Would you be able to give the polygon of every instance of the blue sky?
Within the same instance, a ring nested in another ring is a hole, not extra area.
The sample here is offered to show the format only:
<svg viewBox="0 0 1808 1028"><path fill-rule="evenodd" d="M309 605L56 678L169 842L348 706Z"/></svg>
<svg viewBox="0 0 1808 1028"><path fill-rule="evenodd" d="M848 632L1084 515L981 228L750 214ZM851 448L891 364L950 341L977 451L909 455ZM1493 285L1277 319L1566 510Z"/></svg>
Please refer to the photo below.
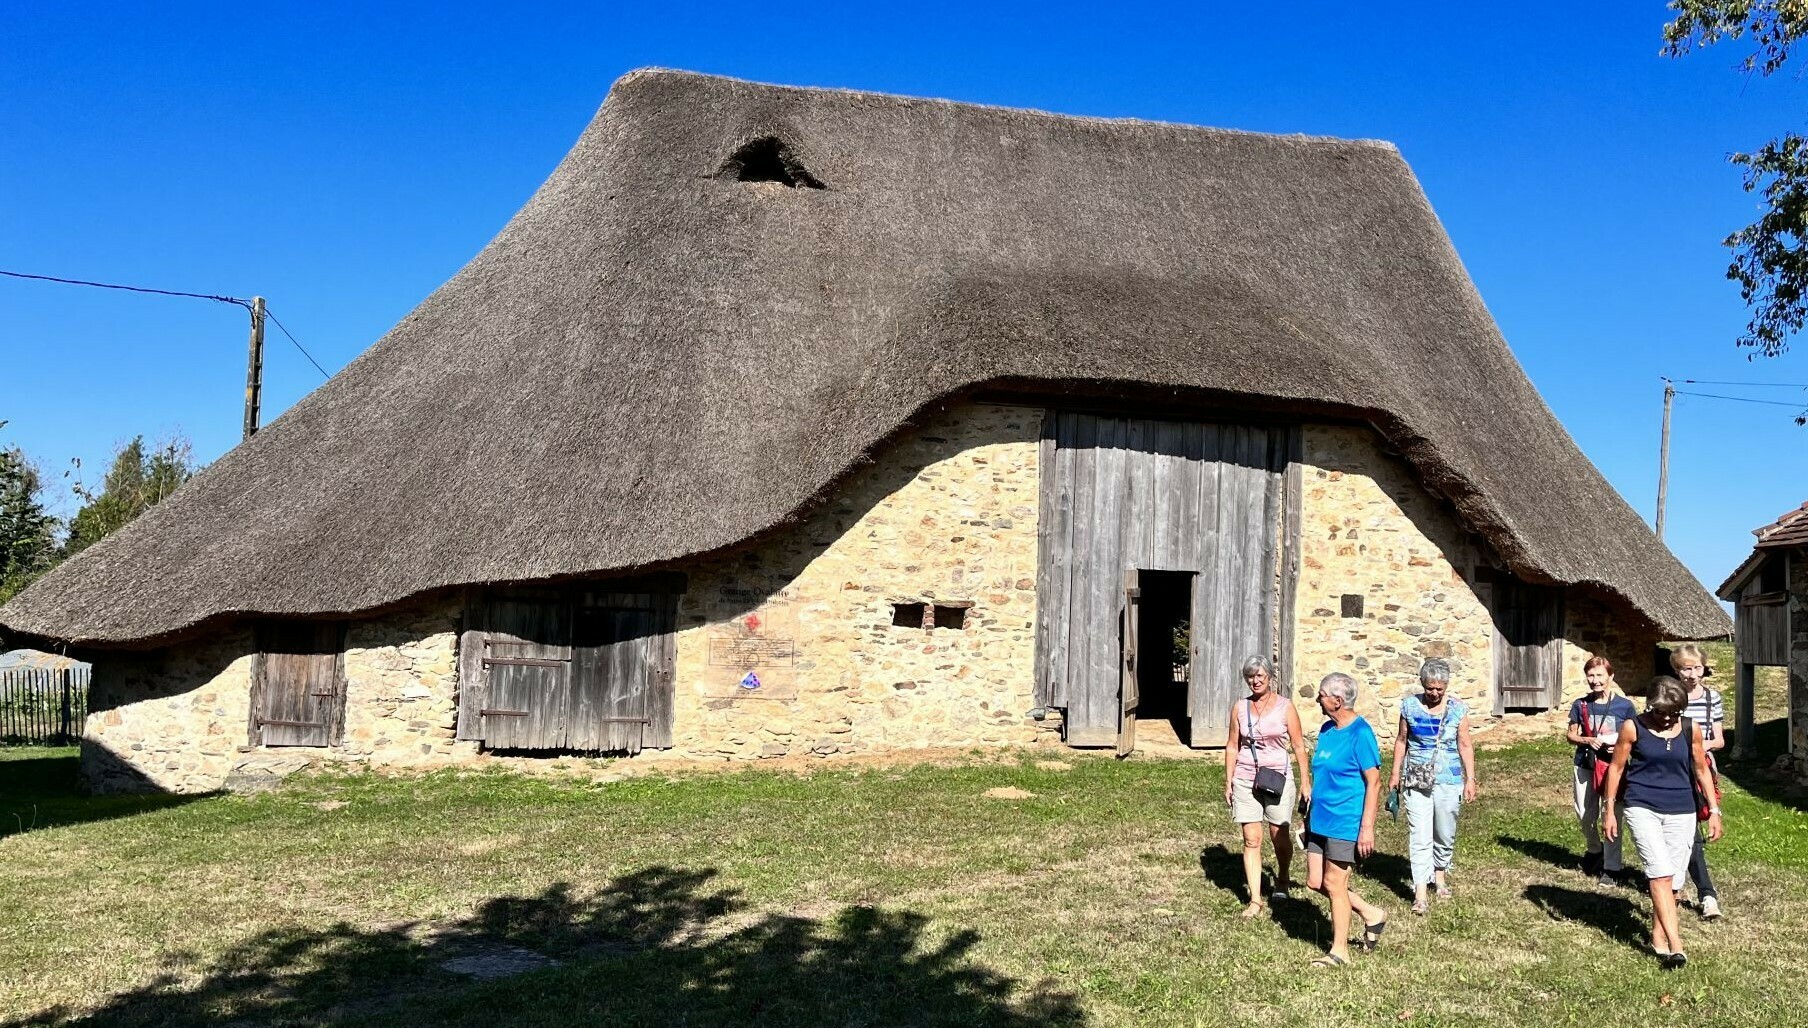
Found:
<svg viewBox="0 0 1808 1028"><path fill-rule="evenodd" d="M1666 12L1660 3L1347 5L1052 6L886 5L875 15L849 5L513 6L438 4L7 4L0 19L0 269L268 298L273 311L330 371L345 365L472 256L528 197L582 130L616 76L652 64L800 85L841 86L1099 116L1130 116L1241 129L1391 139L1412 165L1523 366L1584 451L1641 515L1654 508L1662 377L1808 383L1808 341L1783 359L1748 361L1731 343L1746 318L1718 242L1756 210L1725 156L1803 122L1808 82L1748 80L1729 46L1674 62L1658 56ZM81 458L91 483L118 441L182 431L208 461L239 441L246 323L236 307L0 279L0 445L21 445L62 489L70 458ZM1668 542L1700 579L1713 586L1748 552L1749 530L1808 498L1808 437L1783 408L1681 397L1675 413ZM266 420L322 382L304 358L272 331L267 366ZM1700 389L1808 403L1804 389Z"/></svg>

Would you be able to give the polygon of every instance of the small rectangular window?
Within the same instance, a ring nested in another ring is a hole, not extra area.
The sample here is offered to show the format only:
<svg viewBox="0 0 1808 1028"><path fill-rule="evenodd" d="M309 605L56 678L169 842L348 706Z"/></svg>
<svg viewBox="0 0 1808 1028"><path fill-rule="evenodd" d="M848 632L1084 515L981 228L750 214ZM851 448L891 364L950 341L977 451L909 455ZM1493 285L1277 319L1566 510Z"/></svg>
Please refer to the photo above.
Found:
<svg viewBox="0 0 1808 1028"><path fill-rule="evenodd" d="M1364 611L1364 597L1359 594L1343 594L1341 598L1341 615L1345 618L1362 618Z"/></svg>
<svg viewBox="0 0 1808 1028"><path fill-rule="evenodd" d="M927 604L919 602L912 603L894 603L892 623L895 626L920 629L924 627Z"/></svg>
<svg viewBox="0 0 1808 1028"><path fill-rule="evenodd" d="M945 605L937 604L934 608L934 627L940 629L944 628L960 630L965 628L965 624L968 607L961 605Z"/></svg>

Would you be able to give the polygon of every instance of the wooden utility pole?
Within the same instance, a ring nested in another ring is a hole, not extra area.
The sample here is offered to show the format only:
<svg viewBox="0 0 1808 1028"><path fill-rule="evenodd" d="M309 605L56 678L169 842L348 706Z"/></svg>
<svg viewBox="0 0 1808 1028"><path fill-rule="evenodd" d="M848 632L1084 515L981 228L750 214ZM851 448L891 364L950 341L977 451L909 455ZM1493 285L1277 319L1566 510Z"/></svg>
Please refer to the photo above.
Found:
<svg viewBox="0 0 1808 1028"><path fill-rule="evenodd" d="M263 297L255 296L250 305L251 317L247 379L244 414L243 438L248 439L258 430L261 408L262 375L266 305ZM1660 535L1661 531L1661 516L1660 512Z"/></svg>
<svg viewBox="0 0 1808 1028"><path fill-rule="evenodd" d="M1664 535L1669 455L1670 426L1673 401L1676 391L1671 380L1665 378L1664 400L1660 449L1660 470L1657 494L1657 504L1655 526L1656 537L1661 541Z"/></svg>

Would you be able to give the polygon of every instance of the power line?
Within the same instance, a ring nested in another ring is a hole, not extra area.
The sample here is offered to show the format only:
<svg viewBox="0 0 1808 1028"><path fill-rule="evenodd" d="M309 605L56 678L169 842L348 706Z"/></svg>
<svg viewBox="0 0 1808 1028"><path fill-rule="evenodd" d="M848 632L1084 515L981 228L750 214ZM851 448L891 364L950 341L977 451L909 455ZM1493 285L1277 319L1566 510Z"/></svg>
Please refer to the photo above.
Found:
<svg viewBox="0 0 1808 1028"><path fill-rule="evenodd" d="M145 287L80 280L0 270L0 275L22 279L42 281L169 296L195 298L236 305L249 309L250 305L248 301L234 297L219 295L167 290Z"/></svg>
<svg viewBox="0 0 1808 1028"><path fill-rule="evenodd" d="M269 318L295 346L324 377L330 379L331 375L322 367L282 323L266 307L265 316Z"/></svg>
<svg viewBox="0 0 1808 1028"><path fill-rule="evenodd" d="M1783 387L1808 389L1808 383L1785 383L1763 382L1729 381L1719 381L1684 379L1679 381L1689 384L1695 384L1721 386L1761 387Z"/></svg>
<svg viewBox="0 0 1808 1028"><path fill-rule="evenodd" d="M1692 396L1765 405L1786 406L1801 410L1808 405L1803 402L1773 401L1688 391L1677 390L1675 395Z"/></svg>

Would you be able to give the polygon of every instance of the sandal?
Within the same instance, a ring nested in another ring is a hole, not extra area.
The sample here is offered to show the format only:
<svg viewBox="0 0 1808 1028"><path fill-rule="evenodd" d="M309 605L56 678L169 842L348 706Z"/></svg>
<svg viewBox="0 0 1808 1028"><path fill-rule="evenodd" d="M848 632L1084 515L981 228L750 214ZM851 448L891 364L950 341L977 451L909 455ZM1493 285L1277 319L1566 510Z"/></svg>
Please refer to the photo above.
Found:
<svg viewBox="0 0 1808 1028"><path fill-rule="evenodd" d="M1261 916L1265 909L1262 903L1258 902L1252 902L1243 910L1240 916L1244 919L1253 919Z"/></svg>
<svg viewBox="0 0 1808 1028"><path fill-rule="evenodd" d="M1365 924L1362 937L1359 944L1364 953L1375 953L1380 938L1387 925L1387 919L1373 924Z"/></svg>
<svg viewBox="0 0 1808 1028"><path fill-rule="evenodd" d="M1347 966L1349 962L1345 959L1333 953L1327 953L1311 961L1309 966L1316 968L1330 968Z"/></svg>
<svg viewBox="0 0 1808 1028"><path fill-rule="evenodd" d="M1452 898L1452 891L1447 883L1436 887L1435 892L1436 898L1440 900L1448 900Z"/></svg>
<svg viewBox="0 0 1808 1028"><path fill-rule="evenodd" d="M1423 916L1427 914L1429 905L1427 901L1423 899L1418 899L1411 905L1411 911L1414 915Z"/></svg>

